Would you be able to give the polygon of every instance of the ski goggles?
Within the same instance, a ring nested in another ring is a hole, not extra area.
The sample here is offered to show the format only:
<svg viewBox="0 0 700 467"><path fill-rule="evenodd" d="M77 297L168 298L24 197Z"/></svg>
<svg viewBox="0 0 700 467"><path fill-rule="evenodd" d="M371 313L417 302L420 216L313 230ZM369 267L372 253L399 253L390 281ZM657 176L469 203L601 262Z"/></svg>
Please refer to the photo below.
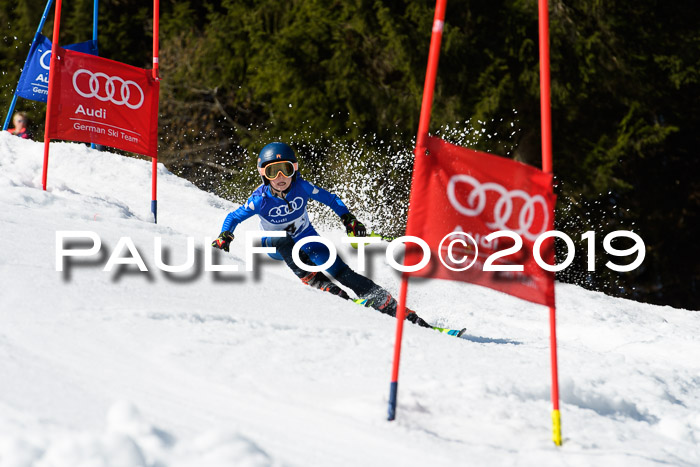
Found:
<svg viewBox="0 0 700 467"><path fill-rule="evenodd" d="M264 177L269 180L275 180L281 174L285 177L291 177L296 171L298 167L298 164L287 161L280 161L271 163L259 169L260 174Z"/></svg>

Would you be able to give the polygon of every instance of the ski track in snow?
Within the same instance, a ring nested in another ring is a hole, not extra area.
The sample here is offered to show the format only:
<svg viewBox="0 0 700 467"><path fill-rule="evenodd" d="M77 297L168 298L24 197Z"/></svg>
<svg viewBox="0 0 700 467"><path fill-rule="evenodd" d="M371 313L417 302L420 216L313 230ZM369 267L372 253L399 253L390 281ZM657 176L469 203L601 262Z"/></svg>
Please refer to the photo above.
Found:
<svg viewBox="0 0 700 467"><path fill-rule="evenodd" d="M468 328L461 340L406 324L402 354L397 421L385 421L395 330L395 320L304 286L280 263L260 258L255 273L245 273L244 232L258 229L256 218L239 226L229 254L214 252L215 263L239 267L241 273L204 272L206 237L216 237L226 214L237 206L202 191L158 165L158 225L150 220L151 163L93 150L82 144L52 143L47 192L41 190L43 143L21 140L6 133L0 134L0 361L0 466L275 466L634 465L700 465L699 312L647 305L557 283L557 324L563 447L552 444L548 309L470 284L415 280L409 289L408 305L433 324ZM98 258L70 259L63 273L56 270L56 231L93 231L103 242ZM150 271L141 272L133 266L102 270L121 237L130 237ZM379 246L368 257L370 277L393 292L398 292L400 275L389 267ZM164 273L156 268L154 240L161 237L166 264L183 264L187 258L187 237L194 237L196 268L185 273ZM351 267L357 267L356 253L341 242L340 222L337 231L325 232Z"/></svg>

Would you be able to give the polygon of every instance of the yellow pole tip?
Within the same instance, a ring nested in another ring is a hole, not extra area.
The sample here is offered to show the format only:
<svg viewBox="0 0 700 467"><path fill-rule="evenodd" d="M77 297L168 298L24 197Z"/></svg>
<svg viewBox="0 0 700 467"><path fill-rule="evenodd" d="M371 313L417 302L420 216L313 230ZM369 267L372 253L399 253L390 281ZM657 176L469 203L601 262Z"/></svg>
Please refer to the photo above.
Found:
<svg viewBox="0 0 700 467"><path fill-rule="evenodd" d="M552 430L553 428L552 434L552 438L555 445L560 446L562 445L561 424L560 410L552 410L552 423L553 421Z"/></svg>

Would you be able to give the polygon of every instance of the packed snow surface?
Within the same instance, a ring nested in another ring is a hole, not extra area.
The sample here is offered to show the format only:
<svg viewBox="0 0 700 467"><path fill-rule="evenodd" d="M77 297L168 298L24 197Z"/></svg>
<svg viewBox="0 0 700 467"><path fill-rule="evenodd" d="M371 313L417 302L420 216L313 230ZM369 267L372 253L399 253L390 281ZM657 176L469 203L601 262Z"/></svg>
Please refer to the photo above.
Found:
<svg viewBox="0 0 700 467"><path fill-rule="evenodd" d="M633 302L557 283L557 326L563 446L553 445L548 309L469 284L440 281L414 281L409 288L408 305L431 323L468 330L461 340L406 323L404 335L396 421L386 421L396 320L301 284L283 264L255 255L254 272L246 272L245 232L259 229L255 218L239 226L230 253L213 252L204 239L216 237L226 214L237 205L206 193L158 165L158 223L154 225L150 211L151 162L92 150L81 144L51 143L47 191L41 187L43 144L1 133L0 140L0 466L282 466L633 465L700 465L700 313ZM366 273L396 294L400 278L384 257L383 246L369 252ZM89 233L101 242L98 254L57 260L59 234L69 236L65 248L88 250L94 239L70 240L76 232ZM343 244L340 222L337 231L323 233L352 267L359 265L356 251ZM195 264L182 272L166 272L158 264L187 265L189 253ZM209 264L239 268L239 272L211 272ZM133 264L137 255L147 272Z"/></svg>

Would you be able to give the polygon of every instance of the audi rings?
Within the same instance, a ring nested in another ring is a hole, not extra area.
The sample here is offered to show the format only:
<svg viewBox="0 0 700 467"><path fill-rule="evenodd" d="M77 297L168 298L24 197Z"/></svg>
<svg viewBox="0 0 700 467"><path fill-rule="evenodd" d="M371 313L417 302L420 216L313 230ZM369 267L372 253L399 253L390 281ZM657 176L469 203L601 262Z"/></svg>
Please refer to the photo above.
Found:
<svg viewBox="0 0 700 467"><path fill-rule="evenodd" d="M125 80L117 76L110 76L101 72L94 73L85 69L80 69L74 73L72 81L74 90L81 96L87 98L95 98L104 102L108 101L116 105L125 105L134 110L139 108L143 105L145 98L145 94L139 85L135 82L131 80ZM81 74L86 74L90 77L88 82L89 88L89 92L80 91L77 81ZM140 99L135 105L129 102L133 91L140 93ZM120 99L115 99L115 95L117 91L117 86L114 82L119 83L119 95ZM101 77L105 81L100 81Z"/></svg>
<svg viewBox="0 0 700 467"><path fill-rule="evenodd" d="M451 177L447 187L447 196L452 206L464 216L473 217L481 215L486 207L487 191L493 191L499 194L499 198L493 206L492 218L493 222L485 224L490 228L497 230L511 230L532 241L548 229L550 216L545 198L541 195L532 196L523 190L508 190L499 184L491 182L481 183L474 177L464 174L459 174ZM470 184L473 188L466 198L466 206L457 198L455 186L459 183ZM522 199L523 202L518 213L514 216L514 199ZM535 225L536 213L541 215L541 226ZM537 206L541 207L541 211L538 213ZM540 227L539 231L533 231L533 226L535 230Z"/></svg>
<svg viewBox="0 0 700 467"><path fill-rule="evenodd" d="M46 70L50 70L50 63L49 64L45 64L45 58L49 57L50 57L51 51L51 49L48 49L40 56L39 63L42 68ZM49 58L49 62L50 62L50 58Z"/></svg>
<svg viewBox="0 0 700 467"><path fill-rule="evenodd" d="M298 196L291 201L287 201L288 205L282 205L274 207L268 211L268 215L273 218L284 217L289 215L295 212L304 207L303 199Z"/></svg>

